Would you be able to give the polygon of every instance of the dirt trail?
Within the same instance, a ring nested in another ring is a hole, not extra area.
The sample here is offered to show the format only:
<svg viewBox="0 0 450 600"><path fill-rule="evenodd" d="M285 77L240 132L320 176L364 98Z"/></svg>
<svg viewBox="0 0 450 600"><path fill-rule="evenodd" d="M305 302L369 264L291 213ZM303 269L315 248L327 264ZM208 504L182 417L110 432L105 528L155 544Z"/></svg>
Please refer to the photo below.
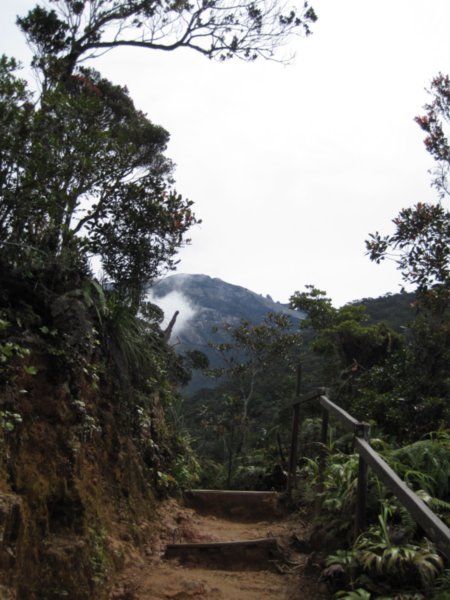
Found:
<svg viewBox="0 0 450 600"><path fill-rule="evenodd" d="M309 574L307 566L308 555L296 552L292 547L292 534L303 535L308 526L297 517L291 516L255 522L246 522L231 520L210 515L203 515L183 506L171 499L160 506L158 531L154 533L147 549L147 558L133 556L128 559L126 568L112 596L113 600L323 600L330 597L317 581L317 575ZM232 571L205 567L199 564L181 564L175 560L165 560L164 553L167 544L179 543L231 541L265 538L277 537L281 551L279 558L261 566L260 570L246 570L244 563Z"/></svg>

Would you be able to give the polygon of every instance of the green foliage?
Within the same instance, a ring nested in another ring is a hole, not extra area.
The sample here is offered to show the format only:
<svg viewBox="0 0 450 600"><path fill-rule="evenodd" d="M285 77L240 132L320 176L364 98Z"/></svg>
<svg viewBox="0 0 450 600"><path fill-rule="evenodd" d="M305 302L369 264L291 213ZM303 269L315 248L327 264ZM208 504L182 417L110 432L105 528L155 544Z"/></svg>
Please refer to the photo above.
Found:
<svg viewBox="0 0 450 600"><path fill-rule="evenodd" d="M333 566L339 565L345 575L343 585L348 591L340 590L334 597L339 598L352 598L365 593L378 598L392 598L391 594L396 598L410 597L411 592L420 594L417 590L422 590L427 596L432 589L436 589L440 586L439 577L443 572L444 562L434 545L425 539L418 543L404 541L395 543L387 520L392 510L385 502L378 517L378 524L372 526L357 538L350 550L337 552L326 559L327 569L324 574L333 572Z"/></svg>
<svg viewBox="0 0 450 600"><path fill-rule="evenodd" d="M9 433L15 430L18 424L22 423L23 419L20 413L7 410L0 410L0 427L5 433Z"/></svg>
<svg viewBox="0 0 450 600"><path fill-rule="evenodd" d="M371 594L362 588L359 588L355 590L348 592L342 591L335 594L335 599L346 600L371 600Z"/></svg>
<svg viewBox="0 0 450 600"><path fill-rule="evenodd" d="M11 324L9 321L0 318L0 387L13 383L16 377L21 371L33 375L37 373L36 366L23 364L24 359L30 355L30 350L22 344L9 339ZM2 422L2 429L10 431L14 429L14 423L20 422L20 416L14 411L12 412L7 410L0 413L0 417Z"/></svg>
<svg viewBox="0 0 450 600"><path fill-rule="evenodd" d="M396 262L405 282L416 286L415 308L417 313L413 322L409 324L408 344L403 352L399 354L373 378L369 377L366 383L376 388L385 396L379 401L381 412L384 408L392 413L393 422L386 418L386 424L392 433L407 439L417 437L428 431L448 426L450 422L449 404L450 384L448 369L450 362L450 297L449 293L450 271L450 212L440 203L418 203L413 207L403 209L393 221L396 230L390 235L372 234L366 244L370 259L378 263L385 259L391 259ZM446 128L450 120L450 105L449 78L440 74L433 80L431 89L432 101L425 106L427 115L416 118L417 123L428 134L424 144L438 164L433 181L442 200L448 192L448 174L450 166L450 154ZM397 406L393 411L388 407L389 395Z"/></svg>
<svg viewBox="0 0 450 600"><path fill-rule="evenodd" d="M160 477L161 480L165 479L167 490L178 491L194 487L198 483L200 476L201 468L196 455L193 449L191 437L184 423L183 408L183 401L181 397L171 389L166 389L164 394L166 422L170 432L171 444L171 460L168 466L168 471L165 475Z"/></svg>
<svg viewBox="0 0 450 600"><path fill-rule="evenodd" d="M292 308L305 310L309 316L302 323L302 328L313 328L317 334L312 343L312 349L331 358L338 357L340 367L345 368L356 363L366 369L380 362L400 344L399 337L386 323L379 323L371 325L363 325L368 319L365 307L361 304L357 305L349 304L337 309L332 306L330 299L325 297L325 293L311 286L307 286L307 292L295 292L290 301Z"/></svg>
<svg viewBox="0 0 450 600"><path fill-rule="evenodd" d="M110 565L109 566L108 553L106 547L106 532L102 529L90 530L90 538L91 552L90 565L93 572L93 581L97 584L104 584L107 579Z"/></svg>
<svg viewBox="0 0 450 600"><path fill-rule="evenodd" d="M351 394L357 380L367 371L376 366L384 364L394 352L398 351L402 344L401 336L383 322L367 324L368 316L364 305L349 304L337 309L322 291L309 284L305 292L297 292L291 297L290 302L292 308L306 311L308 316L302 323L301 327L312 331L314 335L310 339L310 349L326 359L322 383L335 388L341 404L346 404L345 399Z"/></svg>
<svg viewBox="0 0 450 600"><path fill-rule="evenodd" d="M450 483L448 475L450 471L450 437L448 432L441 432L437 435L433 435L428 439L420 440L392 451L389 454L389 462L402 478L406 481L415 489L423 489L433 496L443 498L448 497L450 490Z"/></svg>
<svg viewBox="0 0 450 600"><path fill-rule="evenodd" d="M123 384L130 386L137 380L141 379L141 373L149 374L158 367L154 364L159 348L158 331L153 328L151 323L135 315L133 310L121 302L120 297L113 293L106 296L104 310L102 316L102 335L107 353L112 360L116 370Z"/></svg>
<svg viewBox="0 0 450 600"><path fill-rule="evenodd" d="M415 315L414 305L415 299L415 294L403 292L394 294L387 293L383 296L376 298L364 298L358 302L363 304L366 308L367 313L369 317L368 323L374 323L382 321L388 324L398 333L404 331L407 324L411 322Z"/></svg>
<svg viewBox="0 0 450 600"><path fill-rule="evenodd" d="M370 259L378 264L386 258L391 258L396 261L405 281L417 285L420 290L426 290L435 284L444 285L449 282L450 272L450 212L440 205L419 203L412 208L401 209L398 217L393 220L396 230L394 234L382 237L378 232L370 235L370 240L365 242Z"/></svg>
<svg viewBox="0 0 450 600"><path fill-rule="evenodd" d="M364 591L374 598L408 598L412 594L418 594L428 598L433 593L445 588L444 562L435 546L423 537L411 516L369 470L367 516L370 526L354 542L350 542L355 511L358 456L333 451L328 454L321 496L320 524L330 544L337 540L341 543L346 539L349 549L337 551L327 558L328 569L324 570L324 577L331 582L335 576L340 575L335 582L336 598L356 597ZM450 505L448 498L449 449L447 432L439 432L415 443L399 448L391 448L382 443L382 453L391 466L442 519L448 520ZM304 462L303 470L305 479L312 487L317 489L317 469L314 461L310 459ZM337 439L329 450L336 446ZM375 446L381 444L374 439Z"/></svg>
<svg viewBox="0 0 450 600"><path fill-rule="evenodd" d="M222 378L217 388L200 392L189 401L188 423L196 442L197 450L204 458L225 464L226 474L218 472L218 477L227 487L239 485L245 487L244 481L246 477L248 486L261 485L255 470L258 465L254 463L257 452L266 453L266 469L270 469L276 463L283 465L285 460L282 438L282 428L290 426L290 412L289 401L293 394L293 368L296 363L301 335L293 330L291 319L287 315L269 313L260 324L252 324L244 319L237 325L225 324L221 330L226 336L225 341L211 345L221 354L223 366L214 370L214 374Z"/></svg>
<svg viewBox="0 0 450 600"><path fill-rule="evenodd" d="M333 307L331 299L326 296L326 292L314 287L313 285L305 285L307 292L302 292L296 291L290 299L290 304L293 309L306 311L307 317L302 323L302 328L306 328L311 327L319 331L328 328L335 322L338 310Z"/></svg>
<svg viewBox="0 0 450 600"><path fill-rule="evenodd" d="M425 147L437 163L432 184L437 190L442 200L449 193L448 180L448 176L450 168L450 145L447 137L446 132L450 123L450 76L439 73L432 81L429 93L432 97L432 101L425 105L426 115L422 116L416 117L416 122L427 135L424 141Z"/></svg>
<svg viewBox="0 0 450 600"><path fill-rule="evenodd" d="M440 204L419 203L413 207L401 210L398 217L393 220L396 229L394 234L382 236L378 233L372 234L366 244L370 259L378 263L386 258L392 258L397 264L405 281L416 285L420 292L426 292L434 287L434 296L439 296L441 311L448 307L448 287L450 275L450 212ZM425 116L416 117L416 123L426 132L425 147L437 163L432 184L437 190L441 200L449 194L448 183L448 175L450 168L450 147L447 134L450 117L450 78L440 73L433 81L429 92L433 100L424 107L427 112Z"/></svg>
<svg viewBox="0 0 450 600"><path fill-rule="evenodd" d="M0 121L7 147L0 157L0 229L3 258L8 265L43 269L50 260L57 260L66 270L70 265L82 270L90 254L100 255L105 271L122 297L136 311L143 294L145 285L166 269L175 267L174 257L179 247L186 243L185 233L196 221L191 209L192 203L182 198L172 187L172 163L163 155L169 136L165 130L151 123L145 115L136 109L126 89L114 85L93 70L84 69L62 81L53 81L44 89L39 103L31 104L25 84L14 76L15 62L3 57L0 63L0 102L4 106Z"/></svg>
<svg viewBox="0 0 450 600"><path fill-rule="evenodd" d="M450 569L448 568L441 573L436 582L435 588L436 592L433 596L433 600L449 600L450 596Z"/></svg>

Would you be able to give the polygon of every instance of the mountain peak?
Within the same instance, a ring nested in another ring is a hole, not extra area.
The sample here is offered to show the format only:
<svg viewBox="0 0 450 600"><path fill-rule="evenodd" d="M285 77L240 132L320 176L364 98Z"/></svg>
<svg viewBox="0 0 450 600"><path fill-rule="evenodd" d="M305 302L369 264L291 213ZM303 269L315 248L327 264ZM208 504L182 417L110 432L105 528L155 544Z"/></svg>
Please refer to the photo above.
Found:
<svg viewBox="0 0 450 600"><path fill-rule="evenodd" d="M273 301L269 295L263 296L241 286L228 283L220 279L201 274L174 274L157 281L149 290L149 300L160 306L165 314L166 325L176 310L180 312L170 340L175 340L177 350L181 353L192 350L199 350L207 355L212 365L217 365L218 358L216 352L209 346L209 342L225 341L224 333L219 330L223 323L239 324L242 319L256 325L261 323L269 312L282 313L291 316L294 328L304 316L301 312L292 310L286 305ZM194 387L208 383L197 375ZM214 333L213 328L220 328Z"/></svg>

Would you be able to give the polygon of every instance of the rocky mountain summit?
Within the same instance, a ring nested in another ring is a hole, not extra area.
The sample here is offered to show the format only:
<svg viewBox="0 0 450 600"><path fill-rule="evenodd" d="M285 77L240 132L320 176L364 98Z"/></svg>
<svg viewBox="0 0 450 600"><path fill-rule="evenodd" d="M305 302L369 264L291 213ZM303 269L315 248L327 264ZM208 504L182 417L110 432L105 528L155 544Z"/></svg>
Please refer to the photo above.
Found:
<svg viewBox="0 0 450 600"><path fill-rule="evenodd" d="M175 330L181 341L188 341L192 343L203 343L213 327L225 322L237 324L242 318L256 324L261 322L268 312L272 312L288 314L296 324L303 316L302 314L291 309L286 305L275 301L268 295L264 296L242 287L228 283L220 279L198 274L175 274L158 281L150 290L153 301L162 307L166 314L166 319L171 319L170 307L180 311L180 325Z"/></svg>
<svg viewBox="0 0 450 600"><path fill-rule="evenodd" d="M199 350L207 355L212 365L216 366L218 358L216 353L207 343L212 342L217 343L226 340L219 328L224 323L237 324L243 319L255 324L260 323L269 312L284 313L291 317L294 328L298 327L298 323L304 316L301 312L292 310L286 305L275 301L269 296L260 295L243 287L228 283L220 279L198 274L175 274L158 281L149 289L149 299L160 306L164 310L167 323L176 311L180 311L172 333L171 342L176 345L176 350L182 353L191 350Z"/></svg>

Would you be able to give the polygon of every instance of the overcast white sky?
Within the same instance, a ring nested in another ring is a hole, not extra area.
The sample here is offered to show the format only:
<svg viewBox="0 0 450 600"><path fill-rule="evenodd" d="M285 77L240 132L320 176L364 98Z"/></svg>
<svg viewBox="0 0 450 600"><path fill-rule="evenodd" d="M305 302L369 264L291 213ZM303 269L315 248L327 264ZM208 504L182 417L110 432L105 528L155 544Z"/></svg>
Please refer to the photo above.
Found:
<svg viewBox="0 0 450 600"><path fill-rule="evenodd" d="M192 51L168 53L130 49L117 50L95 61L95 67L116 83L127 85L137 106L172 134L168 154L176 163L176 189L195 202L195 212L204 222L192 231L192 245L180 252L179 272L208 274L285 302L294 291L311 282L327 292L337 305L356 299L399 291L401 279L393 264L373 265L365 255L364 241L371 231L391 232L391 221L402 207L435 199L427 170L434 166L423 145L423 133L414 122L428 98L425 89L438 72L450 73L450 2L446 0L310 0L319 17L311 37L295 40L291 47L297 54L290 66L264 61L249 64L237 61L222 63L210 61ZM0 51L28 61L27 49L14 23L16 14L24 14L36 3L32 0L0 0Z"/></svg>

